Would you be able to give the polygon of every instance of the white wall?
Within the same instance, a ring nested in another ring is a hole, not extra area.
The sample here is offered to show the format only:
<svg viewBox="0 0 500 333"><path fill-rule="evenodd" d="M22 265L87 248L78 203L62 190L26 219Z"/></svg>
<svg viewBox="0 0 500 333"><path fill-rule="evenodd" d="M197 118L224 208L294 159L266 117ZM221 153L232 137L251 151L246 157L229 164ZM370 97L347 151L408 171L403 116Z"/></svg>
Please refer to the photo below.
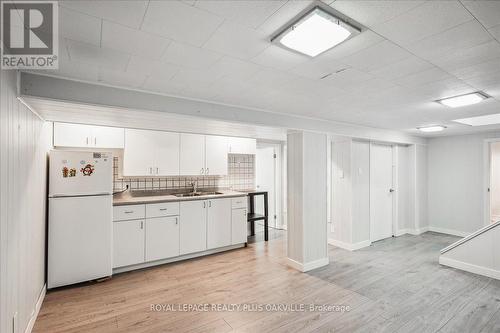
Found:
<svg viewBox="0 0 500 333"><path fill-rule="evenodd" d="M23 105L16 98L16 72L1 70L0 115L0 309L0 332L13 332L13 325L17 326L15 332L24 332L33 317L35 307L44 286L45 276L45 232L47 151L50 143L50 127Z"/></svg>
<svg viewBox="0 0 500 333"><path fill-rule="evenodd" d="M465 233L470 233L484 226L484 202L486 191L483 184L484 180L484 140L488 138L500 138L500 131L470 135L444 137L429 139L428 144L428 201L429 223L432 228L438 228Z"/></svg>
<svg viewBox="0 0 500 333"><path fill-rule="evenodd" d="M352 243L357 243L370 240L370 146L369 142L353 141L352 144Z"/></svg>
<svg viewBox="0 0 500 333"><path fill-rule="evenodd" d="M410 215L410 192L411 188L410 173L410 146L395 146L397 161L396 191L397 197L397 225L396 234L403 233L414 228L411 222Z"/></svg>

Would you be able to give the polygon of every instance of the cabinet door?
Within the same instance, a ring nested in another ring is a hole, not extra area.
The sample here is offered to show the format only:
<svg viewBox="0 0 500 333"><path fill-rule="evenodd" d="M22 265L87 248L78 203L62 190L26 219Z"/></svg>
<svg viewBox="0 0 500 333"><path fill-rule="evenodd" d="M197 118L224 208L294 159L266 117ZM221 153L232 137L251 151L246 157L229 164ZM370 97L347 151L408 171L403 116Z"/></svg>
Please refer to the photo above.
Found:
<svg viewBox="0 0 500 333"><path fill-rule="evenodd" d="M113 268L137 264L144 262L144 239L145 235L144 230L144 220L132 220L128 221L113 222Z"/></svg>
<svg viewBox="0 0 500 333"><path fill-rule="evenodd" d="M190 134L180 133L180 175L199 175L204 174L205 162L205 135Z"/></svg>
<svg viewBox="0 0 500 333"><path fill-rule="evenodd" d="M203 200L198 200L194 201L180 202L180 255L207 250L207 225L206 223L207 201Z"/></svg>
<svg viewBox="0 0 500 333"><path fill-rule="evenodd" d="M180 134L176 133L156 131L152 131L156 145L154 171L155 175L164 176L179 176L179 161L180 139Z"/></svg>
<svg viewBox="0 0 500 333"><path fill-rule="evenodd" d="M231 221L232 219L231 238L231 244L239 244L247 242L247 209L232 209L232 216Z"/></svg>
<svg viewBox="0 0 500 333"><path fill-rule="evenodd" d="M124 148L124 129L122 128L109 127L99 126L91 126L91 146L99 148Z"/></svg>
<svg viewBox="0 0 500 333"><path fill-rule="evenodd" d="M123 176L149 176L153 175L153 171L156 147L155 138L151 131L145 130L125 129L125 146L124 153Z"/></svg>
<svg viewBox="0 0 500 333"><path fill-rule="evenodd" d="M256 154L256 141L255 139L247 138L229 138L229 153L234 154Z"/></svg>
<svg viewBox="0 0 500 333"><path fill-rule="evenodd" d="M227 137L215 136L206 136L206 174L211 175L227 175L228 171L228 144Z"/></svg>
<svg viewBox="0 0 500 333"><path fill-rule="evenodd" d="M91 140L91 126L78 124L62 123L58 123L54 123L53 142L54 146L59 147L86 147L90 146Z"/></svg>
<svg viewBox="0 0 500 333"><path fill-rule="evenodd" d="M226 199L218 199L208 200L207 234L207 248L211 249L231 245L231 198Z"/></svg>
<svg viewBox="0 0 500 333"><path fill-rule="evenodd" d="M179 224L178 217L161 217L157 218L146 219L145 254L145 261L151 261L158 260L178 256L179 254Z"/></svg>

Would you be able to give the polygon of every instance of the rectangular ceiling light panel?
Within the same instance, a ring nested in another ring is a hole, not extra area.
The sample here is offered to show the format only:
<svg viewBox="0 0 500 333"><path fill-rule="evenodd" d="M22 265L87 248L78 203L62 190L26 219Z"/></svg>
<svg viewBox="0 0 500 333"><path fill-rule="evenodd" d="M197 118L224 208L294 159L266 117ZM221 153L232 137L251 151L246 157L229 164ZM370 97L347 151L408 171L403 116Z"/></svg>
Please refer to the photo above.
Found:
<svg viewBox="0 0 500 333"><path fill-rule="evenodd" d="M456 122L467 125L472 126L480 126L493 125L500 124L500 114L489 114L491 115L487 115L474 117L458 119L454 120Z"/></svg>
<svg viewBox="0 0 500 333"><path fill-rule="evenodd" d="M446 106L454 108L464 106L475 104L476 104L482 101L487 98L489 97L479 92L475 92L473 93L468 94L447 98L436 101Z"/></svg>
<svg viewBox="0 0 500 333"><path fill-rule="evenodd" d="M355 35L360 33L360 29L350 25L328 13L319 7L315 8L300 18L271 40L277 42L285 47L309 56L314 57L328 50Z"/></svg>

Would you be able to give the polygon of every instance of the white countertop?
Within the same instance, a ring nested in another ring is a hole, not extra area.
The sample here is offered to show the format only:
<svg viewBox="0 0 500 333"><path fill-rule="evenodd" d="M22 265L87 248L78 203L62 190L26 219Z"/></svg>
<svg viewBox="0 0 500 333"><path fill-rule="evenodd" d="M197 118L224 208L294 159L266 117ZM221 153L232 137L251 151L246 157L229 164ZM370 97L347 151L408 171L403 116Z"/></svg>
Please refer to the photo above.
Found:
<svg viewBox="0 0 500 333"><path fill-rule="evenodd" d="M245 192L226 190L216 190L223 194L208 195L188 197L178 197L172 194L168 195L137 196L135 197L131 195L130 190L113 196L113 206L129 205L136 204L160 203L163 202L175 202L186 201L201 200L222 198L247 196L247 193Z"/></svg>

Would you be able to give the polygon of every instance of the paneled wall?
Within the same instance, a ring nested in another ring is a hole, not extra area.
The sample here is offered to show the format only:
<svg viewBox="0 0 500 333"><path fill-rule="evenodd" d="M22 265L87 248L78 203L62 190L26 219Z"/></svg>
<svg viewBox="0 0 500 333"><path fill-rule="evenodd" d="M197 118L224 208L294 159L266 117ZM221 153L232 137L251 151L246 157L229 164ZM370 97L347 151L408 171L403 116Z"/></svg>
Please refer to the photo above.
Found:
<svg viewBox="0 0 500 333"><path fill-rule="evenodd" d="M50 143L50 127L16 99L16 72L2 70L0 77L1 82L0 105L0 298L0 332L23 332L33 321L36 305L45 283L45 252L47 153Z"/></svg>

